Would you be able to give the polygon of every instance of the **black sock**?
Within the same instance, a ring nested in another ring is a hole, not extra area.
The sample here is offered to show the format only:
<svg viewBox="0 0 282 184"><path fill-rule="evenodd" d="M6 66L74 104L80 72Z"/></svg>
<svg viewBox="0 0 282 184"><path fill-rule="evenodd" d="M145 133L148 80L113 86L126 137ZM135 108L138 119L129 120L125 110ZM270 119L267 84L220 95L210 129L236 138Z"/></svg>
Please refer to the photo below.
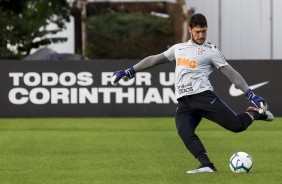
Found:
<svg viewBox="0 0 282 184"><path fill-rule="evenodd" d="M263 116L256 111L250 111L248 112L252 117L253 115L254 120L258 120L262 118L260 117Z"/></svg>
<svg viewBox="0 0 282 184"><path fill-rule="evenodd" d="M212 164L208 157L206 153L202 153L198 156L197 160L198 158L198 160L202 165L203 166L207 166L211 164Z"/></svg>

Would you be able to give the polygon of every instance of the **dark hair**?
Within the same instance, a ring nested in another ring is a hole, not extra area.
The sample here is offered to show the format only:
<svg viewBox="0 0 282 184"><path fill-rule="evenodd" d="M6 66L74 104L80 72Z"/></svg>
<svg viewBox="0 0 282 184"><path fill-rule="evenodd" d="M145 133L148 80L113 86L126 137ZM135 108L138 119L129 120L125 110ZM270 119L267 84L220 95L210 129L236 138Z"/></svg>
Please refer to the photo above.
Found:
<svg viewBox="0 0 282 184"><path fill-rule="evenodd" d="M198 26L203 27L207 26L207 22L206 18L203 14L197 13L195 14L194 14L190 17L189 22L189 27L192 28Z"/></svg>

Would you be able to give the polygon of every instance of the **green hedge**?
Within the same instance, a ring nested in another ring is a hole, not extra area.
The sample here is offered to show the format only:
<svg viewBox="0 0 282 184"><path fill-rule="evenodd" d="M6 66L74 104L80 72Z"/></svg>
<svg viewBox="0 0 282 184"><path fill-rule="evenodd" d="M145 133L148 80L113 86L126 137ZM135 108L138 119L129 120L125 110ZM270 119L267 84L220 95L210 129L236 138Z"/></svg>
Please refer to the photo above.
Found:
<svg viewBox="0 0 282 184"><path fill-rule="evenodd" d="M171 20L140 13L108 13L89 17L88 21L87 56L92 59L140 59L153 54L157 54L165 50L174 43L174 32Z"/></svg>

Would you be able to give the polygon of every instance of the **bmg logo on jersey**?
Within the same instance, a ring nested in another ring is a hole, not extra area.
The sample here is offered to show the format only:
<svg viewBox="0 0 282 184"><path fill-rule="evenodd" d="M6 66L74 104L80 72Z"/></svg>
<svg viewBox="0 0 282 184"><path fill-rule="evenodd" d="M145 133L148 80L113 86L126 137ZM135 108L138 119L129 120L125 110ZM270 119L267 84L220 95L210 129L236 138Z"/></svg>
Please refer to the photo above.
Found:
<svg viewBox="0 0 282 184"><path fill-rule="evenodd" d="M195 69L197 66L197 62L195 59L183 58L179 58L181 57L177 58L177 66L186 66L192 68L190 69Z"/></svg>

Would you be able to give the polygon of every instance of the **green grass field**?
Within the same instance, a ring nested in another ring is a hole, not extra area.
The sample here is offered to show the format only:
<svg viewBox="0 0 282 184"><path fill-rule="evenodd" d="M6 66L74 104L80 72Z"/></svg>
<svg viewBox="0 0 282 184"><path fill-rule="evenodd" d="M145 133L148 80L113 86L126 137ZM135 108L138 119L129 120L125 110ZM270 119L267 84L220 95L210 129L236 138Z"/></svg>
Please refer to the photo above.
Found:
<svg viewBox="0 0 282 184"><path fill-rule="evenodd" d="M218 173L186 174L186 170L196 168L199 164L186 150L177 134L173 118L76 118L72 119L58 118L42 119L0 119L0 184L7 184L97 184L197 184L205 183L232 184L244 184L248 183L263 184L281 183L282 166L282 118L278 118L272 123L260 121L256 122L246 131L238 134L229 132L215 124L205 120L199 126L197 133L205 145L210 157L218 169ZM230 171L228 163L231 156L235 151L246 151L254 158L254 166L251 173L245 174L235 174Z"/></svg>

